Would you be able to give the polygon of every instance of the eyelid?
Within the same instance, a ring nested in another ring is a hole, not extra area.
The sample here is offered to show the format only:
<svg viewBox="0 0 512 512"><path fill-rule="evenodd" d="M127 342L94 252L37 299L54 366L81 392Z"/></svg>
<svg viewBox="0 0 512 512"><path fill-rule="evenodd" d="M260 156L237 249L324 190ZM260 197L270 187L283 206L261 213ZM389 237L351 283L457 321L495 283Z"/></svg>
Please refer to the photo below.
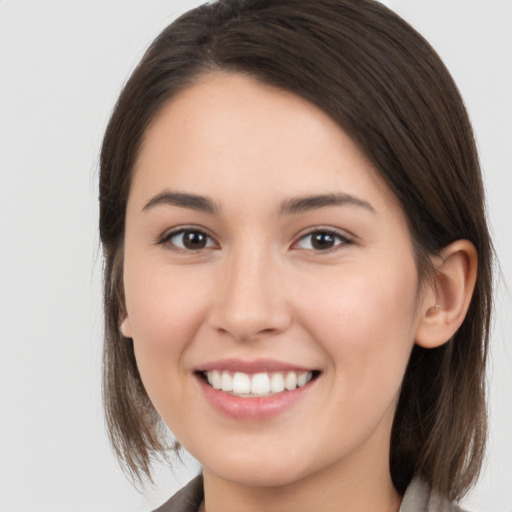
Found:
<svg viewBox="0 0 512 512"><path fill-rule="evenodd" d="M294 241L291 246L292 249L296 248L299 250L309 251L317 253L329 253L338 250L342 247L352 244L354 241L354 237L350 235L345 231L335 228L327 226L315 226L303 231L296 236ZM315 234L316 233L320 233L329 234L342 240L341 242L336 244L331 248L323 249L308 248L302 249L297 247L300 241Z"/></svg>
<svg viewBox="0 0 512 512"><path fill-rule="evenodd" d="M202 227L194 225L186 225L182 226L178 226L167 230L161 235L156 238L155 243L157 245L168 245L170 249L179 252L188 252L186 253L199 252L208 249L218 248L219 244L213 235L206 229ZM171 239L176 236L187 231L202 233L214 243L215 247L206 247L194 250L180 247L170 242Z"/></svg>
<svg viewBox="0 0 512 512"><path fill-rule="evenodd" d="M171 250L185 252L189 253L196 252L207 249L219 248L220 246L215 237L206 228L195 225L183 225L168 229L154 240L156 245L169 245ZM314 226L301 231L294 239L295 241L291 244L291 248L300 250L309 251L317 253L327 253L335 251L342 247L353 243L355 237L342 230L329 226ZM180 247L175 244L170 243L171 239L176 236L187 231L198 232L205 235L213 242L214 246L205 247L194 250ZM302 249L296 246L306 238L314 235L316 233L322 233L329 234L340 239L340 242L335 244L332 248L321 249L309 248Z"/></svg>

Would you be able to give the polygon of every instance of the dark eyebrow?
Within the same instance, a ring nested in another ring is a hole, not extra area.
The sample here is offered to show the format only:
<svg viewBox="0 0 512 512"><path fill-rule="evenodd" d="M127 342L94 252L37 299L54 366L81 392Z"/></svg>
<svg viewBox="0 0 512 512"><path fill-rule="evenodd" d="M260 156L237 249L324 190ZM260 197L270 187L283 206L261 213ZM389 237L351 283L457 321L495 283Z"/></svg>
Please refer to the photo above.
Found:
<svg viewBox="0 0 512 512"><path fill-rule="evenodd" d="M153 197L144 207L141 211L146 211L158 205L168 205L182 207L202 212L214 214L218 212L219 208L209 199L203 196L185 193L165 191Z"/></svg>
<svg viewBox="0 0 512 512"><path fill-rule="evenodd" d="M313 195L289 199L283 203L280 209L280 213L283 215L290 214L295 214L317 209L334 206L343 206L347 205L361 207L375 213L377 213L371 204L354 196L342 193L340 194L329 194Z"/></svg>

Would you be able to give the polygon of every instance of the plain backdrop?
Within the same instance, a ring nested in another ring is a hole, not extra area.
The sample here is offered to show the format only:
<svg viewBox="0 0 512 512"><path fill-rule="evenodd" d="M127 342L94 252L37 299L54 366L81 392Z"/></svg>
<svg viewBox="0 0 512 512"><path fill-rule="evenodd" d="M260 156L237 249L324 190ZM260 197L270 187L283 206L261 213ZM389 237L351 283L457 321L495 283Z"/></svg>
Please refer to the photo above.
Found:
<svg viewBox="0 0 512 512"><path fill-rule="evenodd" d="M150 511L198 471L197 463L184 455L185 465L177 462L174 474L167 468L158 468L157 484L139 492L124 478L109 448L104 429L100 395L101 325L101 260L97 232L97 162L102 133L119 90L149 43L175 16L200 2L187 0L0 0L0 512L82 512ZM490 440L487 461L479 484L465 502L466 508L476 511L512 512L512 396L511 299L506 284L512 277L512 99L512 0L391 0L387 3L422 32L438 51L456 79L474 122L488 196L488 210L503 275L496 295L497 314L493 331L490 370Z"/></svg>

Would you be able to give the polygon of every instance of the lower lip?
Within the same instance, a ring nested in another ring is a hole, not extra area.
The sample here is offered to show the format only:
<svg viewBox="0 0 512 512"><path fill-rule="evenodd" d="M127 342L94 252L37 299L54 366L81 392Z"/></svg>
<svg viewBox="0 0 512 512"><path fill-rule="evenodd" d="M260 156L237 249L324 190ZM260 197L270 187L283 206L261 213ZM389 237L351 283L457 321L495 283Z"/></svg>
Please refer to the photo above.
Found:
<svg viewBox="0 0 512 512"><path fill-rule="evenodd" d="M290 408L296 403L305 397L318 378L311 380L304 386L291 391L285 391L268 396L253 398L245 398L234 396L222 391L215 389L205 382L200 376L196 375L196 378L203 392L211 404L219 411L225 415L240 420L261 420L271 418L280 414Z"/></svg>

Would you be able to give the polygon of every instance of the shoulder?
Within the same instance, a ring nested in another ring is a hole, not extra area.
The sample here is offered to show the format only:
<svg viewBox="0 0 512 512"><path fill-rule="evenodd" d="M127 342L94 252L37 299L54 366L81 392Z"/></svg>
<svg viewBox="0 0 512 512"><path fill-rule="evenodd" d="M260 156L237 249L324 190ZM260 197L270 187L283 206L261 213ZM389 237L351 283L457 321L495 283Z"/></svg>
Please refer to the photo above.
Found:
<svg viewBox="0 0 512 512"><path fill-rule="evenodd" d="M431 492L429 486L419 478L414 478L408 487L404 496L399 512L465 512L458 505L447 500Z"/></svg>
<svg viewBox="0 0 512 512"><path fill-rule="evenodd" d="M152 512L197 512L204 498L203 481L202 475L199 476L190 481L188 484L175 494L166 502Z"/></svg>

